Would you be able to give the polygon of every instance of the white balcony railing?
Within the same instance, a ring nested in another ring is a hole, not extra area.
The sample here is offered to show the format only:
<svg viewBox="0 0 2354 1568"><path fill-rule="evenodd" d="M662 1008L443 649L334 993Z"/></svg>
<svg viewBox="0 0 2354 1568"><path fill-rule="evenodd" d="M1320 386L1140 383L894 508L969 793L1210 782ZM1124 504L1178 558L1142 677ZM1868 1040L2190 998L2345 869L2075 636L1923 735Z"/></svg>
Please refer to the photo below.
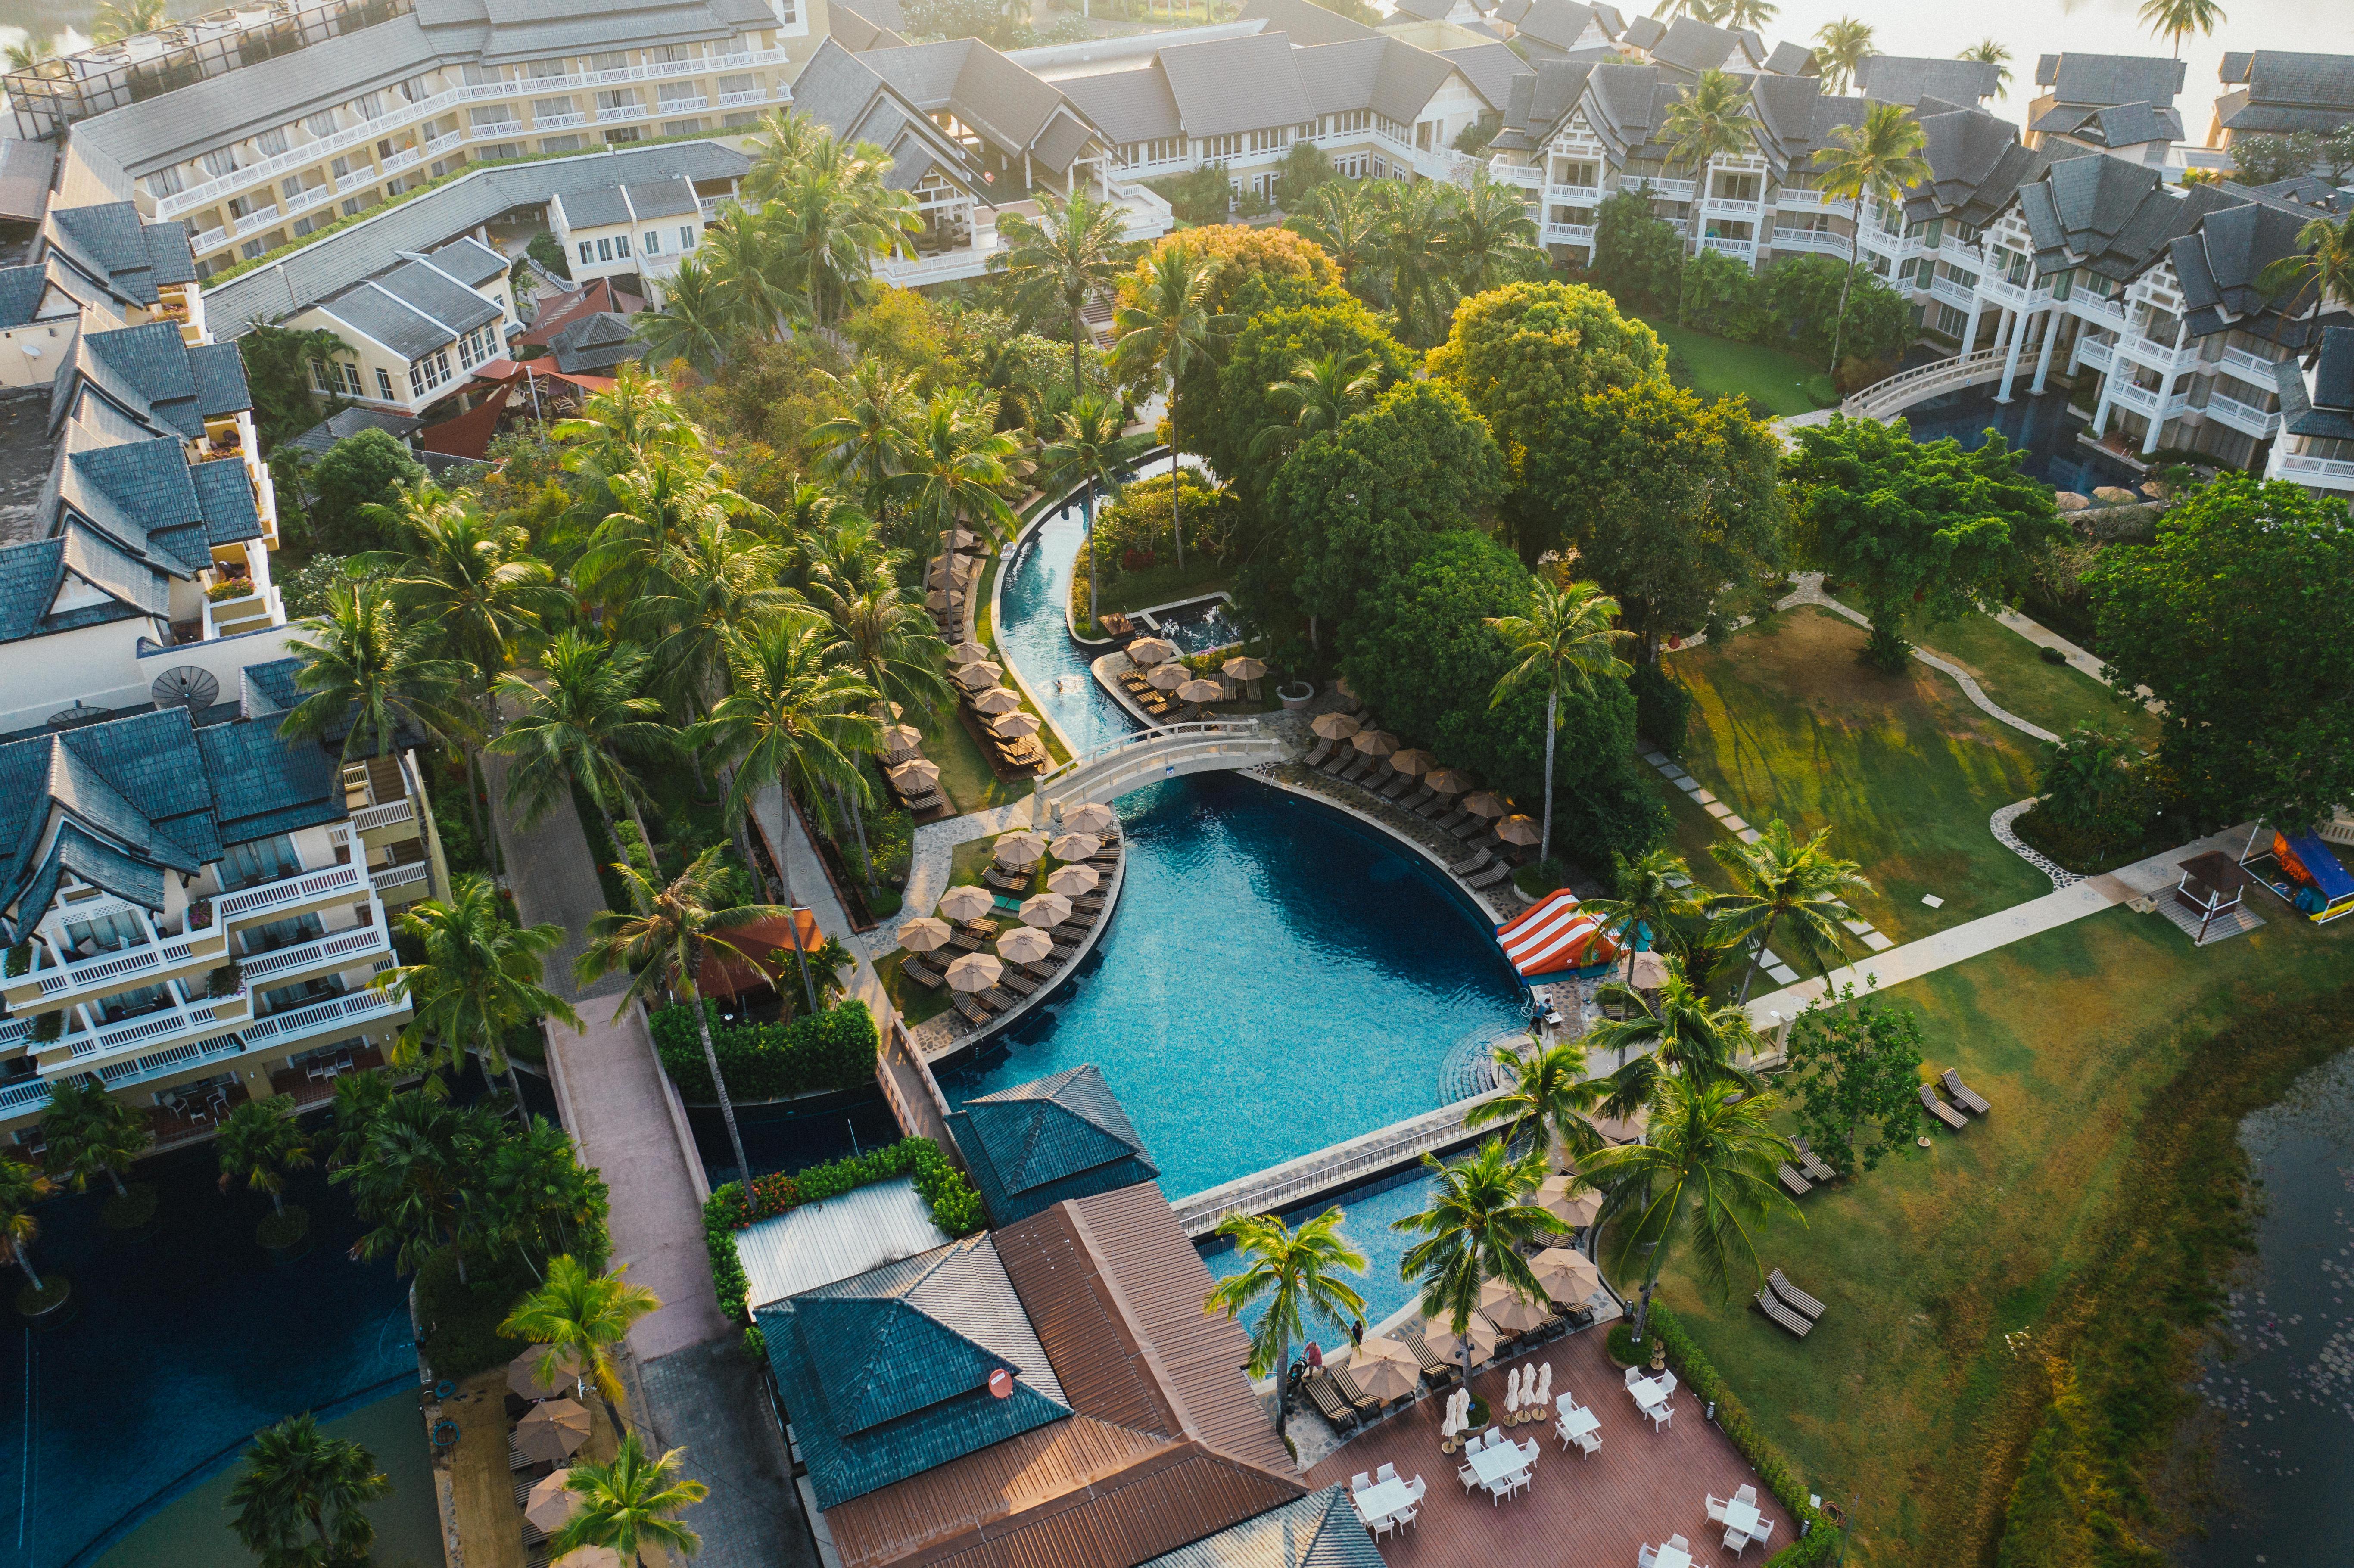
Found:
<svg viewBox="0 0 2354 1568"><path fill-rule="evenodd" d="M2168 396L2156 389L2142 387L2126 377L2114 377L2113 401L2159 420L2171 418L2187 410L2190 405L2188 392L2179 392Z"/></svg>
<svg viewBox="0 0 2354 1568"><path fill-rule="evenodd" d="M611 123L646 118L649 112L642 102L599 109L596 117L598 123Z"/></svg>
<svg viewBox="0 0 2354 1568"><path fill-rule="evenodd" d="M289 977L329 964L344 969L390 951L389 938L380 915L372 924L239 959L240 976L248 990L267 990L286 983Z"/></svg>
<svg viewBox="0 0 2354 1568"><path fill-rule="evenodd" d="M1715 236L1705 236L1702 241L1705 249L1745 261L1754 260L1756 248L1755 240Z"/></svg>
<svg viewBox="0 0 2354 1568"><path fill-rule="evenodd" d="M65 1029L57 1042L36 1047L42 1052L64 1046L78 1070L86 1070L94 1065L94 1058L108 1057L186 1035L208 1035L239 1020L248 1003L242 995L219 999L202 997L186 1003L175 1003L110 1024L89 1027L75 1024ZM229 1008L231 1016L224 1020L221 1009Z"/></svg>
<svg viewBox="0 0 2354 1568"><path fill-rule="evenodd" d="M343 895L364 895L367 886L362 869L349 863L294 874L222 895L214 901L215 918L226 922L249 923L276 917L280 913Z"/></svg>
<svg viewBox="0 0 2354 1568"><path fill-rule="evenodd" d="M723 108L735 107L765 102L770 95L765 90L756 89L748 90L719 93L717 97L717 104Z"/></svg>
<svg viewBox="0 0 2354 1568"><path fill-rule="evenodd" d="M146 943L73 961L59 968L36 969L30 978L37 983L41 1001L68 999L102 988L119 987L128 980L165 973L196 960L199 945L218 950L215 961L226 956L226 943L203 940L217 934L207 931L192 937L166 938L157 943Z"/></svg>
<svg viewBox="0 0 2354 1568"><path fill-rule="evenodd" d="M1972 286L1964 284L1940 271L1933 275L1930 287L1933 296L1942 302L1966 311L1973 306L1975 300L1975 291Z"/></svg>
<svg viewBox="0 0 2354 1568"><path fill-rule="evenodd" d="M354 832L364 833L389 827L412 820L415 815L413 802L405 798L363 808L351 813L350 825Z"/></svg>
<svg viewBox="0 0 2354 1568"><path fill-rule="evenodd" d="M378 170L380 175L389 175L421 163L425 154L422 146L413 146L408 148L396 151L391 157L383 160ZM520 131L520 124L514 128Z"/></svg>
<svg viewBox="0 0 2354 1568"><path fill-rule="evenodd" d="M2079 363L2083 366L2105 372L2110 369L2114 361L2113 345L2108 340L2095 339L2088 336L2079 344L2078 355Z"/></svg>
<svg viewBox="0 0 2354 1568"><path fill-rule="evenodd" d="M2278 361L2263 358L2236 348L2227 347L2222 353L2221 366L2233 374L2260 387L2270 387L2274 386Z"/></svg>
<svg viewBox="0 0 2354 1568"><path fill-rule="evenodd" d="M275 204L257 209L233 220L229 227L230 238L241 238L279 222L281 215Z"/></svg>
<svg viewBox="0 0 2354 1568"><path fill-rule="evenodd" d="M2120 302L2080 291L2068 302L2071 312L2081 319L2105 327L2121 336L2126 329L2125 313Z"/></svg>
<svg viewBox="0 0 2354 1568"><path fill-rule="evenodd" d="M1623 191L1645 189L1653 199L1671 201L1691 201L1696 192L1696 181L1688 179L1681 180L1647 176L1621 175L1617 187Z"/></svg>
<svg viewBox="0 0 2354 1568"><path fill-rule="evenodd" d="M1762 202L1711 196L1701 205L1704 216L1728 217L1739 220L1755 221L1761 217L1764 209Z"/></svg>
<svg viewBox="0 0 2354 1568"><path fill-rule="evenodd" d="M1543 228L1544 241L1549 244L1592 245L1596 228L1592 225L1571 225L1548 222Z"/></svg>
<svg viewBox="0 0 2354 1568"><path fill-rule="evenodd" d="M0 1117L13 1118L46 1107L52 1097L52 1085L48 1080L36 1076L15 1083L0 1089Z"/></svg>
<svg viewBox="0 0 2354 1568"><path fill-rule="evenodd" d="M538 132L557 131L585 125L589 122L587 112L576 111L535 117L532 129Z"/></svg>
<svg viewBox="0 0 2354 1568"><path fill-rule="evenodd" d="M2274 466L2277 476L2309 484L2321 484L2336 489L2354 488L2354 461L2328 459L2296 453L2283 452L2274 459Z"/></svg>
<svg viewBox="0 0 2354 1568"><path fill-rule="evenodd" d="M2271 436L2277 429L2280 418L2278 411L2267 411L2219 393L2211 393L2204 409L2208 415L2244 433L2260 439Z"/></svg>
<svg viewBox="0 0 2354 1568"><path fill-rule="evenodd" d="M198 255L229 242L230 235L227 227L216 227L197 231L191 238L192 250Z"/></svg>
<svg viewBox="0 0 2354 1568"><path fill-rule="evenodd" d="M187 1042L131 1059L102 1065L97 1068L99 1077L110 1089L177 1072L194 1065L242 1054L246 1046L237 1034L231 1034L206 1041Z"/></svg>
<svg viewBox="0 0 2354 1568"><path fill-rule="evenodd" d="M1497 182L1530 190L1541 189L1545 184L1544 170L1534 165L1506 163L1500 157L1490 159L1488 169L1490 178Z"/></svg>
<svg viewBox="0 0 2354 1568"><path fill-rule="evenodd" d="M1604 198L1604 191L1600 186L1561 184L1549 184L1544 187L1547 200L1571 206L1595 206Z"/></svg>
<svg viewBox="0 0 2354 1568"><path fill-rule="evenodd" d="M473 136L486 138L516 136L525 133L527 125L519 118L478 124L470 127ZM455 133L437 140L429 139L419 152L438 151L443 146L462 139ZM546 122L537 122L539 128L546 129ZM396 166L387 163L387 168Z"/></svg>
<svg viewBox="0 0 2354 1568"><path fill-rule="evenodd" d="M276 1047L318 1034L343 1032L410 1012L409 1003L365 988L329 1000L258 1020L242 1033L246 1048Z"/></svg>
<svg viewBox="0 0 2354 1568"><path fill-rule="evenodd" d="M387 867L371 874L371 885L380 895L406 886L424 883L429 874L429 868L425 862L414 862Z"/></svg>
<svg viewBox="0 0 2354 1568"><path fill-rule="evenodd" d="M701 94L690 97L660 100L657 105L657 112L663 115L673 115L697 111L708 107L708 99Z"/></svg>
<svg viewBox="0 0 2354 1568"><path fill-rule="evenodd" d="M1794 228L1776 228L1773 232L1771 245L1776 250L1805 250L1843 254L1850 249L1847 238L1825 229L1821 230Z"/></svg>

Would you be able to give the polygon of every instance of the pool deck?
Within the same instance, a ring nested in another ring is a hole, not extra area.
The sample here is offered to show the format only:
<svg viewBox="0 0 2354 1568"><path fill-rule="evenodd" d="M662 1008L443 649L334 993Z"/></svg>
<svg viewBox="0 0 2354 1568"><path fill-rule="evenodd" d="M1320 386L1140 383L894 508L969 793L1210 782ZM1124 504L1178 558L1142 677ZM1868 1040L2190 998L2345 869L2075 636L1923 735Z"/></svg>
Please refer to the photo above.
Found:
<svg viewBox="0 0 2354 1568"><path fill-rule="evenodd" d="M1562 1446L1549 1422L1505 1429L1513 1441L1535 1440L1541 1447L1530 1491L1499 1503L1466 1490L1456 1475L1462 1460L1440 1452L1438 1433L1445 1400L1427 1396L1351 1439L1313 1465L1305 1477L1310 1488L1341 1483L1391 1462L1402 1478L1423 1477L1427 1488L1417 1522L1380 1541L1376 1549L1393 1568L1452 1568L1458 1564L1557 1563L1632 1565L1639 1547L1683 1534L1696 1568L1753 1568L1797 1537L1794 1520L1726 1436L1706 1422L1703 1404L1684 1387L1672 1395L1673 1422L1656 1432L1625 1391L1623 1373L1607 1359L1599 1328L1557 1340L1475 1375L1470 1387L1500 1414L1508 1367L1553 1363L1554 1394L1572 1391L1601 1421L1602 1446L1592 1457ZM1709 1522L1706 1496L1729 1497L1743 1484L1756 1486L1760 1510L1774 1525L1757 1560L1723 1548L1723 1527ZM1311 1409L1295 1413L1295 1425L1321 1420Z"/></svg>

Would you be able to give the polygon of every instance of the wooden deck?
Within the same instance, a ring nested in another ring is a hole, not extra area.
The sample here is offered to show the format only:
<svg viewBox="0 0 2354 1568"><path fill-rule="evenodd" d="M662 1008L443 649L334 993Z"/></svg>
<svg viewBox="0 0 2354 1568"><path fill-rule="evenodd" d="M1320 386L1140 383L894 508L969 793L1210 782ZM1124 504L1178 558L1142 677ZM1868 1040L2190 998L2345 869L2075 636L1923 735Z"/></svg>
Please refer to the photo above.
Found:
<svg viewBox="0 0 2354 1568"><path fill-rule="evenodd" d="M1624 1373L1608 1361L1599 1330L1574 1335L1478 1373L1471 1386L1500 1415L1508 1366L1553 1362L1554 1394L1572 1390L1601 1420L1602 1446L1592 1457L1562 1446L1549 1422L1504 1429L1513 1440L1535 1439L1542 1448L1532 1489L1500 1504L1465 1490L1457 1475L1461 1459L1440 1453L1437 1436L1444 1398L1428 1397L1348 1442L1309 1471L1309 1485L1347 1484L1352 1475L1392 1462L1402 1478L1423 1477L1428 1486L1417 1523L1381 1540L1378 1550L1393 1568L1454 1568L1460 1564L1544 1563L1550 1568L1636 1568L1638 1547L1685 1535L1697 1568L1755 1568L1797 1536L1795 1523L1725 1436L1705 1422L1703 1404L1681 1387L1673 1397L1674 1422L1657 1433L1624 1389ZM1759 1505L1774 1526L1768 1542L1738 1554L1723 1547L1723 1531L1707 1517L1706 1496L1728 1497L1743 1483L1757 1486ZM1312 1409L1303 1409L1294 1419L1319 1421Z"/></svg>

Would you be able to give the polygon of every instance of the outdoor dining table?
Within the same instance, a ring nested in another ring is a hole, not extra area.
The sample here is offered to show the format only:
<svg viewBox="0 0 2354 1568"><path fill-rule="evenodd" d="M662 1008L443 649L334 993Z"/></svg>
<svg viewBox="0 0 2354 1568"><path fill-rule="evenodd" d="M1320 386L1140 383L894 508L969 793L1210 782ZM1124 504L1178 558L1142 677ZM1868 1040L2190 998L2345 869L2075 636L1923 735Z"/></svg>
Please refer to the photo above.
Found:
<svg viewBox="0 0 2354 1568"><path fill-rule="evenodd" d="M1399 1514L1416 1504L1416 1496L1402 1478L1393 1478L1380 1481L1354 1494L1354 1501L1363 1521L1369 1527Z"/></svg>
<svg viewBox="0 0 2354 1568"><path fill-rule="evenodd" d="M1631 1395L1640 1409L1648 1413L1665 1404L1669 1396L1660 1381L1657 1379L1643 1379L1628 1385Z"/></svg>
<svg viewBox="0 0 2354 1568"><path fill-rule="evenodd" d="M1515 1441L1506 1440L1493 1443L1469 1457L1469 1463L1481 1484L1486 1487L1531 1468L1532 1461Z"/></svg>
<svg viewBox="0 0 2354 1568"><path fill-rule="evenodd" d="M1599 1430L1600 1422L1591 1408L1582 1407L1560 1408L1559 1413L1563 1431L1573 1440ZM1564 1402L1573 1396L1565 1394L1561 1397Z"/></svg>
<svg viewBox="0 0 2354 1568"><path fill-rule="evenodd" d="M1725 1502L1723 1523L1726 1528L1754 1538L1758 1533L1762 1520L1761 1510L1754 1503L1744 1502L1735 1499Z"/></svg>
<svg viewBox="0 0 2354 1568"><path fill-rule="evenodd" d="M1688 1550L1663 1543L1656 1551L1653 1560L1652 1568L1691 1568L1691 1559Z"/></svg>

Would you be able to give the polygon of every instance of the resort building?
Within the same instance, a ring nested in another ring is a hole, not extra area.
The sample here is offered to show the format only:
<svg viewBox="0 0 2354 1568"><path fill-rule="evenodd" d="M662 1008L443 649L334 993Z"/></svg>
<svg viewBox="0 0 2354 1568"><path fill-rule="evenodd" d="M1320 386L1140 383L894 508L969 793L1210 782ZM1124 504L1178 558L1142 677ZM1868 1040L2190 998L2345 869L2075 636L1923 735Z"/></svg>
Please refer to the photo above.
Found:
<svg viewBox="0 0 2354 1568"><path fill-rule="evenodd" d="M296 331L332 331L347 345L331 360L313 359L310 368L313 390L378 411L420 417L455 396L474 369L505 356L509 339L525 325L513 306L506 259L477 238L466 238L431 252L405 259L383 275L352 285L281 323Z"/></svg>
<svg viewBox="0 0 2354 1568"><path fill-rule="evenodd" d="M2187 65L2181 60L2153 57L2062 54L2040 57L2035 81L2044 90L2027 106L2027 142L2029 147L2041 148L2049 139L2155 165L2165 164L2171 146L2183 139L2183 125L2174 101L2185 84Z"/></svg>
<svg viewBox="0 0 2354 1568"><path fill-rule="evenodd" d="M2312 54L2267 49L2249 52L2227 51L2222 58L2219 79L2225 90L2215 101L2206 143L2211 147L2228 150L2234 136L2251 134L2330 133L2354 120L2354 56Z"/></svg>
<svg viewBox="0 0 2354 1568"><path fill-rule="evenodd" d="M574 282L584 285L600 279L643 278L649 286L646 296L658 304L662 297L661 281L674 274L680 260L698 249L705 224L705 209L693 182L682 174L633 185L617 185L551 197L547 211L551 232L564 250Z"/></svg>
<svg viewBox="0 0 2354 1568"><path fill-rule="evenodd" d="M2276 368L2276 387L2281 402L2285 435L2270 453L2265 478L2288 480L2321 493L2343 496L2354 492L2354 325L2331 325L2320 332L2318 351L2310 368L2300 368L2295 361L2283 361Z"/></svg>

